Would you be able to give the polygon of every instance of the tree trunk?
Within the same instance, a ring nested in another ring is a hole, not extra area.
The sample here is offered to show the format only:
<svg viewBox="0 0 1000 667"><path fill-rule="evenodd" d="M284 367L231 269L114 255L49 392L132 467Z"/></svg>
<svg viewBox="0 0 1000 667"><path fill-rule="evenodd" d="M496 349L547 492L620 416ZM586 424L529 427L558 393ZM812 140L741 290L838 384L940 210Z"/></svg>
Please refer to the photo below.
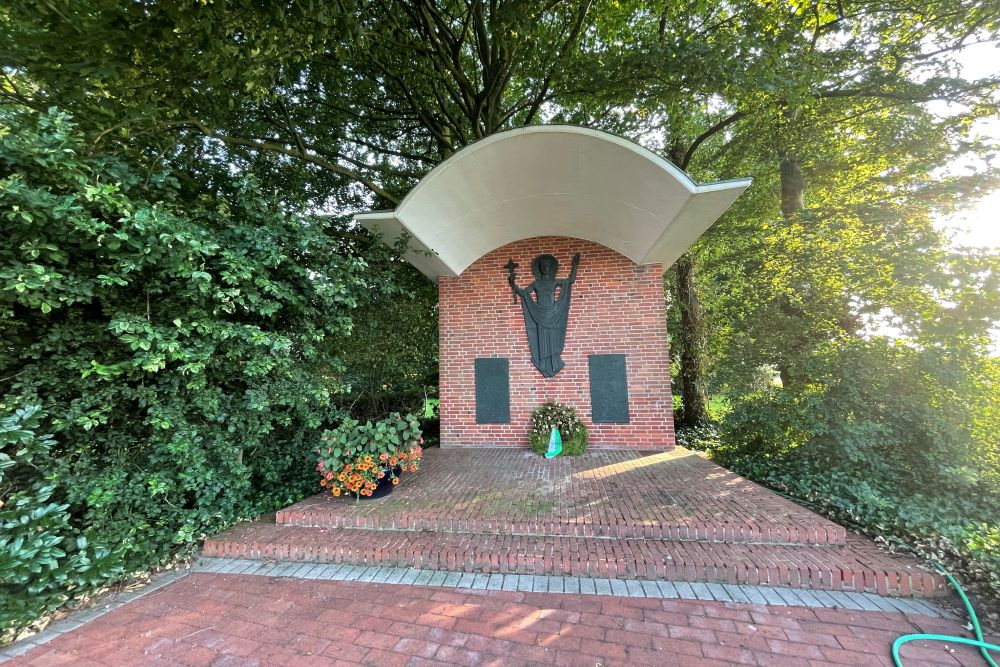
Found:
<svg viewBox="0 0 1000 667"><path fill-rule="evenodd" d="M677 300L680 314L681 326L680 336L681 346L679 361L683 410L678 425L683 426L696 426L710 422L704 375L704 328L703 307L698 297L694 280L694 257L689 253L685 253L678 261L676 265L677 278L676 282Z"/></svg>
<svg viewBox="0 0 1000 667"><path fill-rule="evenodd" d="M781 160L780 173L781 213L787 221L804 208L804 178L799 160L787 150L780 150L779 155ZM795 381L787 357L780 360L777 366L783 388L790 388ZM790 317L794 317L798 315L784 299L781 304L781 311ZM792 114L786 114L788 118L792 119Z"/></svg>
<svg viewBox="0 0 1000 667"><path fill-rule="evenodd" d="M786 153L782 153L780 169L781 191L781 212L786 219L790 217L804 208L804 179L800 165L797 160Z"/></svg>

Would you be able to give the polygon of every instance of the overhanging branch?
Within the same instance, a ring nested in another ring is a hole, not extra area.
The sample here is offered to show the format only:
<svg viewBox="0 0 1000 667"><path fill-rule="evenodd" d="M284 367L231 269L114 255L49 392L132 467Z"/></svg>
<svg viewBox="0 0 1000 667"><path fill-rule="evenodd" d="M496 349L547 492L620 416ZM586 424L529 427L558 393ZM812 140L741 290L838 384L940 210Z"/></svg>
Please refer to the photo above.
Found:
<svg viewBox="0 0 1000 667"><path fill-rule="evenodd" d="M739 111L718 122L696 138L689 147L684 155L679 168L686 170L696 150L702 143L727 127L738 121L747 115L744 111Z"/></svg>
<svg viewBox="0 0 1000 667"><path fill-rule="evenodd" d="M218 132L198 121L189 120L185 124L196 128L206 136L221 141L227 145L242 146L257 150L277 153L295 158L349 178L364 186L374 193L395 205L399 203L402 198L390 193L373 181L357 171L345 167L308 151L303 148L290 148L279 143L231 136Z"/></svg>

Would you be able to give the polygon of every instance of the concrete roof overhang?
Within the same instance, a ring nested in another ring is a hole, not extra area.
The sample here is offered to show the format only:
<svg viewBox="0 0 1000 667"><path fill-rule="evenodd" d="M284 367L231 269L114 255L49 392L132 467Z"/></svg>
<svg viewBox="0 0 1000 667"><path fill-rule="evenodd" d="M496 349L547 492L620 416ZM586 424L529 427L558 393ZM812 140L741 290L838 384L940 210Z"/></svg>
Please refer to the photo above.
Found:
<svg viewBox="0 0 1000 667"><path fill-rule="evenodd" d="M395 210L357 214L354 219L392 245L404 232L410 235L405 259L434 281L440 276L457 276L484 254L515 241L538 236L565 236L590 240L616 250L638 264L659 263L669 267L707 230L751 183L750 178L699 185L667 160L628 140L591 129L569 126L530 126L493 135L459 151L428 173L408 194Z"/></svg>

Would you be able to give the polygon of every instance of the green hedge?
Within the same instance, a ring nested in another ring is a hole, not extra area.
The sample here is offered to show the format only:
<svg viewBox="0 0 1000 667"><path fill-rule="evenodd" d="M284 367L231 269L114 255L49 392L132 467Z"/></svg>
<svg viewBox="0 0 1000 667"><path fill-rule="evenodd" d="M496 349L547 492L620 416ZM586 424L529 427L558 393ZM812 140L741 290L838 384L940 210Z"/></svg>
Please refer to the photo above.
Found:
<svg viewBox="0 0 1000 667"><path fill-rule="evenodd" d="M0 630L28 624L41 614L53 610L79 594L118 578L122 573L121 553L102 545L94 545L74 522L68 504L54 501L66 491L50 478L58 463L53 457L54 440L51 435L37 433L45 416L38 406L30 406L0 418L0 534Z"/></svg>
<svg viewBox="0 0 1000 667"><path fill-rule="evenodd" d="M811 384L788 389L772 387L731 400L732 409L722 417L718 431L710 427L679 431L678 443L708 451L718 462L736 472L801 501L831 517L893 544L945 563L966 583L1000 598L1000 470L996 435L1000 430L1000 359L988 361L933 347L923 349L877 340L842 342L830 346L816 363Z"/></svg>
<svg viewBox="0 0 1000 667"><path fill-rule="evenodd" d="M13 494L17 516L46 515L43 531L67 554L40 562L46 574L37 585L16 589L17 609L2 612L0 632L51 608L53 601L84 587L93 570L79 559L102 560L91 544L112 545L122 573L140 571L198 547L203 537L244 518L291 503L315 489L313 452L322 426L338 420L337 397L345 391L333 342L350 331L352 308L371 288L365 262L347 251L324 225L284 210L246 180L227 183L212 194L195 183L183 186L168 175L134 169L116 158L92 153L70 120L59 112L35 113L0 108L0 212L4 233L0 255L0 416L37 404L42 409L17 419L54 436L45 455L44 483L16 475L5 479L2 497ZM16 585L24 584L23 566L6 564ZM14 559L23 565L25 544L19 544ZM66 540L87 537L72 551Z"/></svg>

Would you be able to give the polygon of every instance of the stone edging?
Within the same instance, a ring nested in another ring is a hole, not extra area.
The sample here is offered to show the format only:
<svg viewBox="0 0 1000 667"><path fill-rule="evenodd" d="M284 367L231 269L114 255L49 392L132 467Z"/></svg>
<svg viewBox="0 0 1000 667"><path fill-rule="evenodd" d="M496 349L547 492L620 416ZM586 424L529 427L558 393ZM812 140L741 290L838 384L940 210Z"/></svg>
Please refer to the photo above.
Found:
<svg viewBox="0 0 1000 667"><path fill-rule="evenodd" d="M777 606L850 609L862 611L891 612L949 618L954 617L949 611L929 600L893 597L864 593L811 590L761 586L558 576L503 574L478 574L424 569L295 562L291 563L230 558L202 558L193 567L193 572L283 577L302 579L346 581L445 587L463 589L561 593L608 596L688 599Z"/></svg>
<svg viewBox="0 0 1000 667"><path fill-rule="evenodd" d="M111 600L72 613L65 618L51 624L37 634L11 644L0 649L0 663L10 660L75 629L116 609L132 601L150 594L185 577L193 571L189 569L177 569L163 572L152 577L150 584L135 590L119 594Z"/></svg>
<svg viewBox="0 0 1000 667"><path fill-rule="evenodd" d="M931 601L883 596L867 593L843 592L726 584L506 574L479 574L403 568L312 563L290 563L228 558L201 558L192 568L161 573L146 587L119 595L113 600L75 613L49 626L38 634L0 649L0 663L21 655L118 608L194 573L251 575L313 580L345 581L440 587L475 590L494 590L649 598L698 600L792 607L832 608L922 615L940 618L956 618L951 612Z"/></svg>

